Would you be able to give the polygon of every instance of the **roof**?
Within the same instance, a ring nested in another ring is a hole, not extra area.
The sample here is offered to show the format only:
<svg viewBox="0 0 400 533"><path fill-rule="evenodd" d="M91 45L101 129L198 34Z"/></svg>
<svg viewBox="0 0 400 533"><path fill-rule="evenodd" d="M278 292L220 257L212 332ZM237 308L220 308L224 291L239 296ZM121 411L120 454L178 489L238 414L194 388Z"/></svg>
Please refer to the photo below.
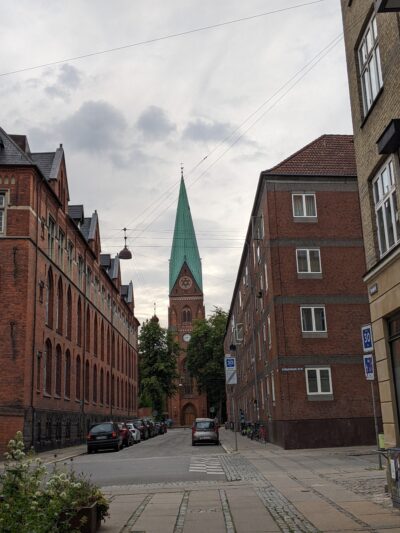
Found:
<svg viewBox="0 0 400 533"><path fill-rule="evenodd" d="M279 175L320 176L357 176L353 135L325 134L313 141L278 164L270 169L262 172L262 174Z"/></svg>
<svg viewBox="0 0 400 533"><path fill-rule="evenodd" d="M50 176L54 160L55 155L54 151L49 153L37 153L31 154L31 158L36 165L38 166L42 173L46 178L46 179L50 179Z"/></svg>
<svg viewBox="0 0 400 533"><path fill-rule="evenodd" d="M188 266L199 288L202 290L202 277L201 260L199 254L195 232L185 185L183 177L181 178L180 188L175 223L174 233L169 266L169 289L171 293L184 263Z"/></svg>

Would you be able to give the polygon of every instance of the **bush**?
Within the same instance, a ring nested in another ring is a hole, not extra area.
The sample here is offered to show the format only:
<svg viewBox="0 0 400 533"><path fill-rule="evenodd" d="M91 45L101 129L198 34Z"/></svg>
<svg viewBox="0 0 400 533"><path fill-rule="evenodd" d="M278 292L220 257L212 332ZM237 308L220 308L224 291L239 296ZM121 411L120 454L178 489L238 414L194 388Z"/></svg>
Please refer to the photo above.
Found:
<svg viewBox="0 0 400 533"><path fill-rule="evenodd" d="M80 508L97 503L98 518L104 519L108 514L109 504L99 488L88 479L72 471L63 472L56 469L49 476L41 460L30 454L25 454L22 433L18 432L15 438L9 441L3 473L0 476L0 493L3 497L0 503L0 532L5 533L76 533L80 529L71 529L70 521Z"/></svg>

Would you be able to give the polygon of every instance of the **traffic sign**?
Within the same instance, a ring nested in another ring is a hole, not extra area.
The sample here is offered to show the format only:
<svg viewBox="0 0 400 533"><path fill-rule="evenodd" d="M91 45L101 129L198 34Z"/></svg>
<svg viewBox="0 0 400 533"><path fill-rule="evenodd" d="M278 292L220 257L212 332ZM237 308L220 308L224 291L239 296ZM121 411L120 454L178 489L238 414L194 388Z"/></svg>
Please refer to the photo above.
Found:
<svg viewBox="0 0 400 533"><path fill-rule="evenodd" d="M373 339L372 328L371 324L368 324L361 327L361 331L363 348L364 353L372 352L374 348L373 347Z"/></svg>
<svg viewBox="0 0 400 533"><path fill-rule="evenodd" d="M225 357L225 366L226 384L229 385L236 385L237 383L236 357L232 356L228 353Z"/></svg>
<svg viewBox="0 0 400 533"><path fill-rule="evenodd" d="M363 356L365 376L368 381L372 381L375 379L374 370L374 364L373 355L371 354L367 354Z"/></svg>

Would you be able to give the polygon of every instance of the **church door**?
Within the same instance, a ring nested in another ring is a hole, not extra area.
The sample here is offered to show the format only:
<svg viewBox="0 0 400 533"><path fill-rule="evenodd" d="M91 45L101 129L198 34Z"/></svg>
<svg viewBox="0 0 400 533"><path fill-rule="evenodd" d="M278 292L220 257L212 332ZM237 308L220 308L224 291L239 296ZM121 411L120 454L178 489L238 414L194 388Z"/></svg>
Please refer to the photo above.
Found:
<svg viewBox="0 0 400 533"><path fill-rule="evenodd" d="M182 421L184 426L192 426L193 423L196 417L196 412L195 408L192 404L188 404L183 408L182 413Z"/></svg>

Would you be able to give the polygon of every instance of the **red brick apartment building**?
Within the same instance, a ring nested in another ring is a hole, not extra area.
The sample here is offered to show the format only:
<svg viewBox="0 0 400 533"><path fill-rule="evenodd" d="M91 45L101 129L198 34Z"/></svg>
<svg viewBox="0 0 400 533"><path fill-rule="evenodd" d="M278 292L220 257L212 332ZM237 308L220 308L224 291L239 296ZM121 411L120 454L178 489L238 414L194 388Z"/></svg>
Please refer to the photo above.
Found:
<svg viewBox="0 0 400 533"><path fill-rule="evenodd" d="M101 253L99 225L97 212L85 218L82 205L70 205L65 158L62 146L52 153L32 153L25 135L8 135L0 128L0 293L3 304L0 311L0 449L19 430L23 431L26 445L41 449L80 442L86 435L87 427L93 422L105 419L118 419L135 413L137 408L137 329L139 324L134 315L133 284L121 285L120 260Z"/></svg>
<svg viewBox="0 0 400 533"><path fill-rule="evenodd" d="M321 447L373 443L375 438L370 384L364 375L360 327L370 321L367 293L362 280L365 264L357 184L353 137L345 135L323 135L273 168L261 173L233 296L225 342L226 353L237 354L238 384L228 391L227 409L231 419L237 419L241 409L246 420L265 422L269 440L286 448Z"/></svg>

